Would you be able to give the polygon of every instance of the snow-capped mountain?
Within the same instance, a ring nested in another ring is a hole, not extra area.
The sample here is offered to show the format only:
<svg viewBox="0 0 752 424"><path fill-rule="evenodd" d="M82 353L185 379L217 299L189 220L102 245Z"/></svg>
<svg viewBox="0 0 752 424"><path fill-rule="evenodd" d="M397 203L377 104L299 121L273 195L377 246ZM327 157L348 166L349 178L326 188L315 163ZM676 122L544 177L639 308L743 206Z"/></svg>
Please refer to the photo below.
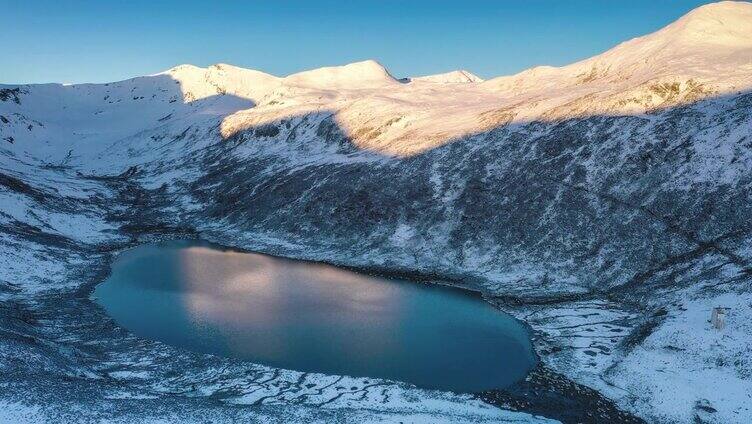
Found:
<svg viewBox="0 0 752 424"><path fill-rule="evenodd" d="M152 395L151 407L164 411L161 395L192 409L180 393L237 403L272 402L283 409L322 420L354 416L356 421L410 413L494 422L502 418L536 420L532 415L497 410L467 396L425 392L398 384L349 379L338 386L326 376L308 375L212 358L213 367L198 369L193 355L125 334L86 299L116 251L154 237L199 237L230 246L414 276L481 290L488 299L531 325L545 372L597 390L625 414L589 416L603 422L747 422L751 420L752 262L752 3L722 2L698 8L660 31L626 42L598 56L561 68L541 67L483 82L465 70L401 82L374 60L318 69L281 77L219 63L205 68L185 64L159 74L106 84L0 85L0 300L0 379L18 398L81 390L80 403L103 398L115 406ZM706 321L713 306L731 307L726 331L718 333ZM598 414L592 399L564 392L579 408ZM572 418L532 404L526 411L565 420ZM516 393L484 396L485 401L511 405ZM535 377L538 391L556 390ZM313 405L328 404L330 412L308 409Z"/></svg>
<svg viewBox="0 0 752 424"><path fill-rule="evenodd" d="M458 70L440 74L409 78L410 81L419 81L433 83L472 83L483 82L483 79L465 70Z"/></svg>
<svg viewBox="0 0 752 424"><path fill-rule="evenodd" d="M734 85L748 83L752 41L752 13L747 2L722 2L697 8L673 23L654 33L627 41L600 55L560 68L543 66L530 69L510 77L501 77L488 81L488 85L503 89L533 89L542 90L546 88L561 87L569 88L582 85L598 85L604 88L612 87L618 90L662 77L683 79L700 78L717 83L731 90Z"/></svg>

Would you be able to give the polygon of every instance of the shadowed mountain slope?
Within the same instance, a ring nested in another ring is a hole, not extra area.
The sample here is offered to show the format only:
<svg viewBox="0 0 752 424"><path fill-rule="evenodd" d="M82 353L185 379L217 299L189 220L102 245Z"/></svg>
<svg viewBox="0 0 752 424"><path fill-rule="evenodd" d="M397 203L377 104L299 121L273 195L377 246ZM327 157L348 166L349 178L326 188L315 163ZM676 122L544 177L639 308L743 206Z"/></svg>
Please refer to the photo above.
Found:
<svg viewBox="0 0 752 424"><path fill-rule="evenodd" d="M513 76L472 83L426 82L400 83L374 60L279 77L222 64L201 68L185 64L163 73L109 84L0 86L0 264L5 271L0 293L20 311L72 322L86 309L88 324L107 320L85 298L115 250L158 237L199 237L222 244L472 288L531 325L544 366L609 397L615 405L650 422L747 422L751 412L744 409L751 391L752 239L752 4L724 2L701 7L656 33L628 41L596 57L561 68L538 67ZM0 340L0 354L12 358L28 342L57 360L28 359L28 369L47 369L40 379L55 382L63 375L81 375L96 399L105 362L120 370L138 371L140 366L124 359L135 351L155 367L118 381L131 392L193 393L192 384L212 396L232 396L241 403L259 392L290 408L313 402L302 381L325 387L317 378L275 372L269 381L290 378L290 392L277 391L259 370L247 389L220 370L210 385L197 372L184 380L161 374L183 369L197 358L157 359L163 347L144 344L110 327L95 334L83 324L62 341L53 323L0 324L7 337ZM732 307L727 332L717 333L705 321L712 306ZM366 383L352 383L391 415L396 409L389 396L410 391L381 396ZM631 423L634 417L578 415L569 418L527 405L554 418ZM320 390L338 408L358 408L341 394ZM516 394L496 393L483 398L516 403ZM88 353L88 346L103 346L100 351L69 357L66 348ZM441 398L456 406L468 399ZM37 346L24 337L47 341Z"/></svg>

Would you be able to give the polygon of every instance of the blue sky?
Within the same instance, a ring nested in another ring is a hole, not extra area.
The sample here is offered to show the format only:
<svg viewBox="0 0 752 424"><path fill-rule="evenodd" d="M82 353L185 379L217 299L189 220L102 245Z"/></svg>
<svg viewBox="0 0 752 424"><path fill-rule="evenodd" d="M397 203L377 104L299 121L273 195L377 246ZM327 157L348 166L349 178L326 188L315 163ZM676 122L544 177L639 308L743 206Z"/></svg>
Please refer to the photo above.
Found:
<svg viewBox="0 0 752 424"><path fill-rule="evenodd" d="M347 63L372 58L382 63L397 77L422 75L464 68L485 78L513 73L540 64L561 65L597 54L622 41L659 29L705 1L689 0L557 0L349 1L343 0L283 1L133 0L129 1L27 0L0 0L2 15L0 70L0 83L61 82L105 82L158 72L184 62L202 66L223 62L280 75L317 67Z"/></svg>

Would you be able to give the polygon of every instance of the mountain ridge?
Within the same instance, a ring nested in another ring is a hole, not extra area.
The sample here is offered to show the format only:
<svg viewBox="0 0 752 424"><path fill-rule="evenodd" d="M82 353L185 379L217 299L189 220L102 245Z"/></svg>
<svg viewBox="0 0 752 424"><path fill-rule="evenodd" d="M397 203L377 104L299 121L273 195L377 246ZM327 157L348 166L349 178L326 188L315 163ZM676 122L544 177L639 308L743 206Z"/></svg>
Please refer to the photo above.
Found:
<svg viewBox="0 0 752 424"><path fill-rule="evenodd" d="M433 417L468 406L469 397L427 393L394 383L325 376L305 375L191 355L127 335L87 301L87 292L105 276L114 253L147 240L179 237L200 238L228 246L447 283L482 292L488 301L527 322L534 333L537 354L558 383L586 385L626 412L648 422L750 422L746 395L751 392L752 280L752 81L745 37L723 23L747 16L749 3L726 3L698 9L655 33L626 42L598 56L560 68L542 67L479 83L400 83L374 60L279 77L222 63L202 68L186 64L158 74L107 84L0 85L0 270L0 298L14 306L0 309L0 329L0 359L0 382L18 390L20 399L47 398L52 388L68 394L71 380L87 387L86 399L136 398L158 395L149 406L185 393L251 404L263 398L280 408L339 409L344 418L362 403L351 395L368 397L368 407L398 415L407 406L429 408ZM706 324L710 306L732 307L723 333ZM689 40L709 29L723 33L712 49ZM38 383L18 384L22 374L37 376ZM529 410L557 419L549 410ZM457 421L473 420L459 411Z"/></svg>
<svg viewBox="0 0 752 424"><path fill-rule="evenodd" d="M555 70L574 69L583 68L596 62L605 62L617 54L626 52L628 56L652 57L657 51L659 59L666 60L665 50L671 45L687 46L691 49L703 44L715 44L734 52L741 50L745 52L740 63L752 66L752 3L745 1L722 1L697 7L670 24L650 34L634 38L619 44L604 52L571 64L560 67L538 65L513 75L503 75L487 80L488 85L492 85L496 81L517 77L521 75L537 75L550 73ZM246 72L260 75L269 80L280 80L292 84L312 85L323 89L328 83L343 89L348 84L394 83L395 79L385 67L375 60L370 59L338 66L327 66L303 71L280 77L257 70L220 63L203 68L190 64L179 65L154 75L168 74L178 74L182 71L200 72L223 68L236 72ZM472 82L483 82L480 78L465 70L457 70L445 73L410 78L414 80L429 80L437 78L453 78L465 76ZM703 51L704 55L723 56L727 52ZM630 58L630 62L638 61ZM608 66L600 63L601 67Z"/></svg>

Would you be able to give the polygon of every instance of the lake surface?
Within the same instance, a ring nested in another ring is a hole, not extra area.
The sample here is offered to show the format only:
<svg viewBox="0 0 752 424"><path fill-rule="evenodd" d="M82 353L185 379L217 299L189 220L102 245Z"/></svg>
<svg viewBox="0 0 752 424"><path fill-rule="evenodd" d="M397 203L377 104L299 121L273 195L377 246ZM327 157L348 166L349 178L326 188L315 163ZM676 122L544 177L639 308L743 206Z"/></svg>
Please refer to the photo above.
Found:
<svg viewBox="0 0 752 424"><path fill-rule="evenodd" d="M95 289L95 299L117 323L138 335L190 350L241 359L281 368L329 374L384 378L412 383L420 387L468 392L504 387L522 378L536 362L527 331L521 323L494 308L470 292L441 286L373 277L327 265L230 250L198 242L173 241L137 247L119 255L113 264L111 276Z"/></svg>

